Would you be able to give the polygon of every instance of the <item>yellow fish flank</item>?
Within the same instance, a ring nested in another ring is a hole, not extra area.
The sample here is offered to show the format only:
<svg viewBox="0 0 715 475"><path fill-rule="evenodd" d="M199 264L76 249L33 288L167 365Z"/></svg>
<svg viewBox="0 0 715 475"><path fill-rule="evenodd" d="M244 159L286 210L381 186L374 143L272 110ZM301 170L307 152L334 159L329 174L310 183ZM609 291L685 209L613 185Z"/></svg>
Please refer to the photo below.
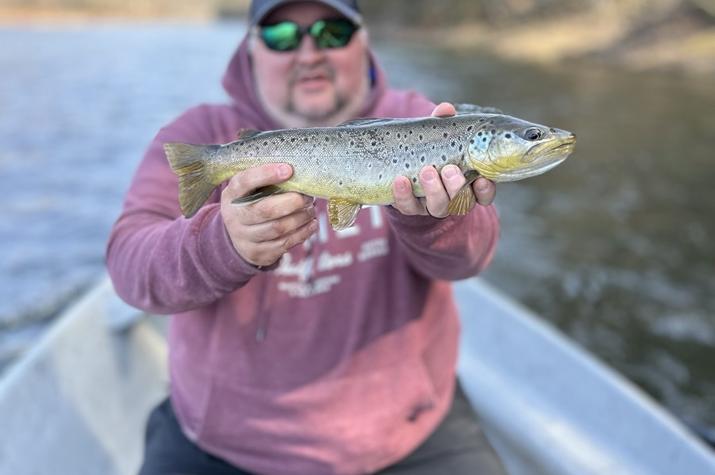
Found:
<svg viewBox="0 0 715 475"><path fill-rule="evenodd" d="M519 180L541 174L563 162L574 149L575 136L570 132L532 123L486 108L470 105L459 105L457 116L438 118L432 117L413 119L361 119L333 127L276 130L267 132L243 131L237 141L222 145L193 145L167 142L164 147L170 165L179 178L179 200L182 212L187 217L193 216L205 202L215 187L245 169L267 163L289 163L295 172L289 181L259 190L235 203L249 203L280 192L293 191L316 197L328 199L329 218L334 229L343 229L352 225L362 205L385 205L393 203L392 184L397 176L406 176L411 180L415 197L425 196L418 180L418 173L425 166L434 166L439 170L447 164L459 166L468 182L452 200L449 207L450 214L465 214L474 205L474 196L468 186L480 175L496 182Z"/></svg>

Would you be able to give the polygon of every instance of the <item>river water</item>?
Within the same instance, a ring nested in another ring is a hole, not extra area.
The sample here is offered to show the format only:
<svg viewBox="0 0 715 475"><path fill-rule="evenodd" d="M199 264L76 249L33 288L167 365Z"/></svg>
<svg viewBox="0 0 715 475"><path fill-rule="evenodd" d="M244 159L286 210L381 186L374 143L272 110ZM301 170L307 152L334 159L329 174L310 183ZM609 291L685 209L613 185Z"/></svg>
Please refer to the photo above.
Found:
<svg viewBox="0 0 715 475"><path fill-rule="evenodd" d="M706 432L715 429L715 259L715 200L712 183L715 179L715 84L710 79L621 72L577 63L545 68L506 63L477 52L450 52L427 46L377 40L377 53L394 86L416 88L434 99L495 106L511 114L573 131L579 136L576 152L565 164L545 175L519 183L499 185L497 203L503 226L498 254L485 279L531 308L597 356L635 382L688 423ZM118 213L123 194L145 146L160 126L193 104L226 100L218 81L243 29L237 24L101 24L97 25L1 27L0 37L0 178L4 200L0 213L0 368L34 342L55 314L101 274L106 236Z"/></svg>

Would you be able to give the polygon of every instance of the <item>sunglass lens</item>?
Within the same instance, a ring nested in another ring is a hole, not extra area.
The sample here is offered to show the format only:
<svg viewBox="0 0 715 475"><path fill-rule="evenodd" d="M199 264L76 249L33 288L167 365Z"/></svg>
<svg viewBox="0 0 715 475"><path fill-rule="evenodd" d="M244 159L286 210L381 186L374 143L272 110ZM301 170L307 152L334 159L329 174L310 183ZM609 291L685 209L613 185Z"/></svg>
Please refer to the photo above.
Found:
<svg viewBox="0 0 715 475"><path fill-rule="evenodd" d="M298 47L300 43L300 33L298 25L292 22L282 22L272 25L266 25L261 28L261 37L267 47L272 50L279 51L289 51Z"/></svg>
<svg viewBox="0 0 715 475"><path fill-rule="evenodd" d="M338 48L346 46L350 41L358 27L350 21L345 19L334 19L332 20L322 20L318 21L311 26L310 31L311 36L315 38L318 48Z"/></svg>

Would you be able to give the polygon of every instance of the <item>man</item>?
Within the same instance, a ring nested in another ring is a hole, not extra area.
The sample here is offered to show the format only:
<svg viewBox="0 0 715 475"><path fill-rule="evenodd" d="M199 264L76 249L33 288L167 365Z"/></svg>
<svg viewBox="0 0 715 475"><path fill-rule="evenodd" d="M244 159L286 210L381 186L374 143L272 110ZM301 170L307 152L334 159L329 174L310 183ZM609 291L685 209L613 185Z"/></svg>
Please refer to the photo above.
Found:
<svg viewBox="0 0 715 475"><path fill-rule="evenodd" d="M149 418L143 474L236 474L479 473L503 473L455 380L458 328L456 311L449 281L480 272L491 260L498 234L498 222L492 205L495 185L481 178L473 186L479 204L464 217L447 217L447 203L465 181L458 167L424 168L419 176L427 198L416 200L406 177L394 181L395 206L363 210L354 227L336 234L326 224L325 202L295 193L276 195L247 206L233 206L231 201L261 187L288 179L293 171L285 164L265 165L239 173L213 194L208 204L189 220L179 214L178 183L161 149L164 142L223 143L234 140L238 130L334 125L361 116L402 117L455 114L450 104L435 106L417 93L390 90L368 47L368 38L354 0L301 1L255 0L251 6L251 29L230 63L222 83L234 102L226 106L200 106L190 110L159 132L139 167L108 245L107 264L117 292L130 304L151 312L173 314L169 331L171 395Z"/></svg>

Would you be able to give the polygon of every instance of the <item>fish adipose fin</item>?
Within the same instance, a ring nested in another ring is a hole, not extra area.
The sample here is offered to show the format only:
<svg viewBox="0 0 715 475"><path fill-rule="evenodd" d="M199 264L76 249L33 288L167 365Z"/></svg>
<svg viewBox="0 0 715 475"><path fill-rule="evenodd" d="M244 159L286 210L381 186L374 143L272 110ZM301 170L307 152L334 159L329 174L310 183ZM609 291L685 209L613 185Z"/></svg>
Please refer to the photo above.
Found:
<svg viewBox="0 0 715 475"><path fill-rule="evenodd" d="M212 181L207 163L214 151L220 147L216 145L194 145L178 143L164 143L164 150L171 167L179 178L179 202L181 210L184 216L191 217L202 207L217 184Z"/></svg>
<svg viewBox="0 0 715 475"><path fill-rule="evenodd" d="M476 199L473 191L471 187L472 183L478 178L479 173L473 170L468 170L464 175L467 181L450 202L448 206L448 211L450 215L466 215L473 207L476 203Z"/></svg>
<svg viewBox="0 0 715 475"><path fill-rule="evenodd" d="M260 200L272 195L283 192L278 186L270 185L256 190L252 193L248 195L234 199L231 203L235 205L243 205L252 203Z"/></svg>
<svg viewBox="0 0 715 475"><path fill-rule="evenodd" d="M339 198L331 198L328 203L328 215L330 223L335 231L346 229L350 227L354 224L362 205L351 201Z"/></svg>

